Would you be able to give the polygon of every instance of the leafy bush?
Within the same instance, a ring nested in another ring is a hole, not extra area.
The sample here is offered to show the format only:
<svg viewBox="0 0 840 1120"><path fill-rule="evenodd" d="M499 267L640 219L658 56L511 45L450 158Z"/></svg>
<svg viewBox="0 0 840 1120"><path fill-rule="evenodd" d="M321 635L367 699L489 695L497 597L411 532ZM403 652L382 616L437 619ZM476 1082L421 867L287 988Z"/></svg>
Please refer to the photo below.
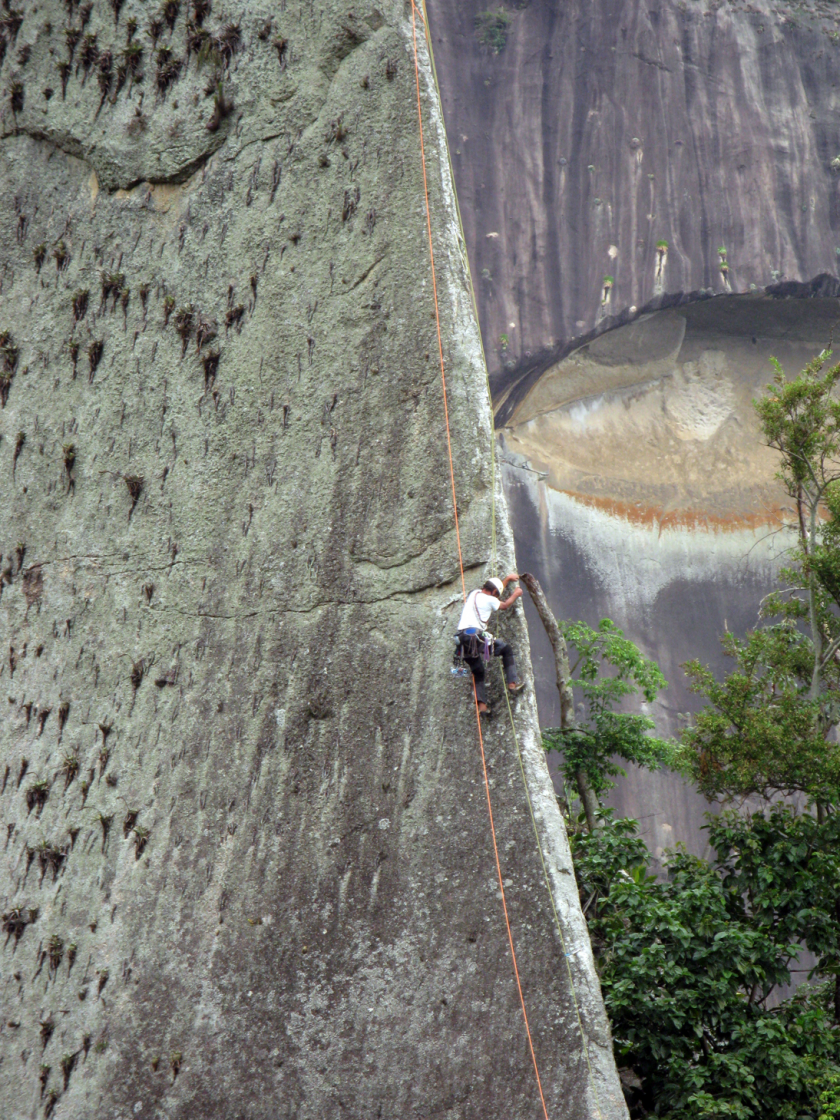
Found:
<svg viewBox="0 0 840 1120"><path fill-rule="evenodd" d="M675 744L649 735L656 725L648 716L616 710L630 698L640 694L650 705L667 683L656 663L644 657L636 645L610 619L604 619L595 630L579 621L561 623L563 635L577 657L571 668L573 686L585 700L586 718L575 729L545 728L541 734L545 750L559 750L564 756L563 770L566 780L573 784L581 771L598 798L615 786L613 778L627 775L616 758L653 770L675 761Z"/></svg>
<svg viewBox="0 0 840 1120"><path fill-rule="evenodd" d="M823 823L779 805L766 816L725 813L707 823L716 859L709 863L680 850L669 854L667 883L647 874L650 857L633 820L616 820L607 811L598 830L573 836L575 866L611 1023L617 1060L642 1083L630 1100L632 1115L703 1120L813 1120L819 1113L833 1120L840 1095L840 1032L834 979L839 971L840 921L834 905L840 893L840 823L833 816ZM774 1007L768 1007L780 986L787 985L803 945L818 956L813 981Z"/></svg>

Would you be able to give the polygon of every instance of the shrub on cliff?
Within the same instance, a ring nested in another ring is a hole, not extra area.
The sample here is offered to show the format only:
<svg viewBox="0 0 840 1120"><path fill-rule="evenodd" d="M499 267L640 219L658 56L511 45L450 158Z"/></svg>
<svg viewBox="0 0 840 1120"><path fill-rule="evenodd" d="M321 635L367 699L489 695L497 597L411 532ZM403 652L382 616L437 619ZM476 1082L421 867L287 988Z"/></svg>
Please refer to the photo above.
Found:
<svg viewBox="0 0 840 1120"><path fill-rule="evenodd" d="M493 54L499 55L506 45L509 26L512 17L502 6L497 9L482 11L476 15L475 20L476 34L481 45L491 50Z"/></svg>

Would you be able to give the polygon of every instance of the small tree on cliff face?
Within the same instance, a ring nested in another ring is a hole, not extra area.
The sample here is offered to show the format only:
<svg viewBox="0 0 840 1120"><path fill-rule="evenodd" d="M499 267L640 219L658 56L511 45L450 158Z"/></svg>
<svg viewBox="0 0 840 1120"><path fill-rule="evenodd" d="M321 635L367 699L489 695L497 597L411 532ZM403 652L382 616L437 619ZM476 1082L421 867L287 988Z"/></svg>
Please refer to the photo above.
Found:
<svg viewBox="0 0 840 1120"><path fill-rule="evenodd" d="M615 759L655 770L672 760L673 744L649 734L655 727L654 721L645 715L617 710L626 699L639 695L650 705L667 683L657 664L644 656L635 644L610 620L606 619L595 630L580 621L560 624L564 639L577 656L570 668L570 688L579 692L584 702L585 718L569 728L548 728L543 731L544 748L562 751L564 778L573 785L582 774L598 800L615 785L614 778L627 775Z"/></svg>
<svg viewBox="0 0 840 1120"><path fill-rule="evenodd" d="M615 710L628 698L640 693L649 704L667 684L657 664L646 658L611 620L602 620L596 631L581 622L557 622L537 578L524 571L520 577L530 596L552 647L560 708L560 727L542 729L543 746L547 750L562 752L564 780L576 786L590 832L597 827L601 795L614 786L613 777L625 775L615 758L654 770L676 759L675 744L648 735L655 725L647 716ZM575 688L584 695L586 717L582 722L575 716ZM571 645L577 656L573 666L568 652Z"/></svg>
<svg viewBox="0 0 840 1120"><path fill-rule="evenodd" d="M840 751L834 734L840 715L840 364L826 369L830 353L824 352L789 382L777 362L774 383L756 406L768 445L779 452L781 463L778 476L795 505L799 533L790 566L781 573L786 586L763 600L761 626L742 641L728 633L723 640L724 651L736 661L736 667L721 684L696 660L686 666L693 690L710 702L684 736L690 771L704 794L718 799L747 794L802 793L823 813L840 803Z"/></svg>

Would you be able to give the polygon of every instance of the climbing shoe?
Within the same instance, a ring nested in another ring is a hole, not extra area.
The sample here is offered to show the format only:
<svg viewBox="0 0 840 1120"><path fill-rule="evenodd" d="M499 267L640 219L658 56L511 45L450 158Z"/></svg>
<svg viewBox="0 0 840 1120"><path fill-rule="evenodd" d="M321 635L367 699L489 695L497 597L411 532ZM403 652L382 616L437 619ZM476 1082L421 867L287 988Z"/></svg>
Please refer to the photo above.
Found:
<svg viewBox="0 0 840 1120"><path fill-rule="evenodd" d="M525 688L524 682L513 682L508 685L508 690L513 693L519 692Z"/></svg>

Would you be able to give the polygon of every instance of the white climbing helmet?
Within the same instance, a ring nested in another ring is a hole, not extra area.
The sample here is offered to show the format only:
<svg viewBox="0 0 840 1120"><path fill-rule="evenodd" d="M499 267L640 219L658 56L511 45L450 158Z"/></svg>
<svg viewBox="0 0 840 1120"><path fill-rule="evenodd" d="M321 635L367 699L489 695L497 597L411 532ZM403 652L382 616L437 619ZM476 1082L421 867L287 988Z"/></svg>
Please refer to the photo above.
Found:
<svg viewBox="0 0 840 1120"><path fill-rule="evenodd" d="M493 586L497 591L500 596L504 589L503 582L499 578L495 577L491 577L487 582Z"/></svg>

